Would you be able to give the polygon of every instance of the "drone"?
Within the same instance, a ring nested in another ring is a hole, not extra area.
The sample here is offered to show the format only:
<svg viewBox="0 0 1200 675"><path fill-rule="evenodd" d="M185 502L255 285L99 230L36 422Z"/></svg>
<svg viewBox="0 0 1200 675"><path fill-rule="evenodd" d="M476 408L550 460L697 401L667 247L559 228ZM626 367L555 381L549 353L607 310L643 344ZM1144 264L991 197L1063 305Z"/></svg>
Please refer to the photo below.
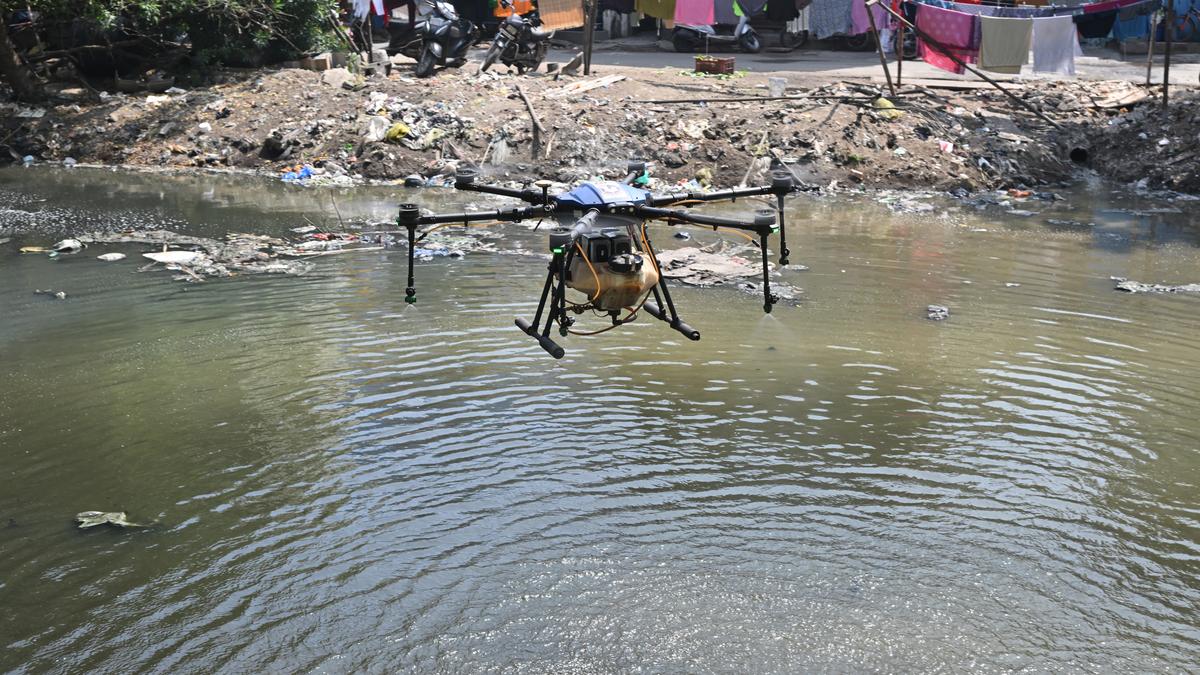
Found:
<svg viewBox="0 0 1200 675"><path fill-rule="evenodd" d="M784 197L802 188L789 171L772 171L770 185L701 192L685 190L653 192L637 185L647 174L647 163L635 160L627 165L628 174L622 181L588 181L560 194L550 195L551 181L538 181L525 190L479 183L477 170L462 167L455 173L455 189L514 198L527 202L528 206L496 210L423 215L418 204L400 204L396 223L408 236L408 272L405 302L415 304L414 248L436 229L448 226L549 219L559 223L549 231L550 263L533 321L517 317L514 323L552 357L561 359L566 351L550 337L556 323L559 335L596 335L633 321L641 309L693 341L700 340L700 333L680 318L647 231L647 223L687 224L739 231L761 249L763 310L769 314L779 298L771 292L768 265L768 237L778 232L780 239L779 265L788 265L784 211ZM692 213L683 206L774 195L778 208L756 210L751 218L731 218ZM590 310L610 318L611 326L591 332L573 331L576 316ZM587 297L582 303L567 299L568 288Z"/></svg>

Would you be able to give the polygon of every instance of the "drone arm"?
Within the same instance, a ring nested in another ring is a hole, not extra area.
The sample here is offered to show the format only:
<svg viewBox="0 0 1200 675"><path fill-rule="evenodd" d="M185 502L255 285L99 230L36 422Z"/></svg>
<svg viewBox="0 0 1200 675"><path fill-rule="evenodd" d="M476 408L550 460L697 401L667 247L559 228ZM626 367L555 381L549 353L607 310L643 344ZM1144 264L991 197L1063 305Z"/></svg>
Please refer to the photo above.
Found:
<svg viewBox="0 0 1200 675"><path fill-rule="evenodd" d="M541 191L529 189L519 189L490 185L480 185L472 183L465 184L456 184L455 187L460 190L516 198L531 204L539 204L543 203L543 195Z"/></svg>
<svg viewBox="0 0 1200 675"><path fill-rule="evenodd" d="M647 200L651 206L664 206L680 202L694 201L703 202L712 202L772 194L774 189L769 186L757 186L759 187L736 188L712 192L702 192L682 191L666 193L653 193Z"/></svg>
<svg viewBox="0 0 1200 675"><path fill-rule="evenodd" d="M672 222L686 223L716 227L724 227L754 232L762 234L769 234L775 226L775 217L773 212L768 210L757 212L752 220L736 219L705 215L679 210L641 206L635 208L635 213L640 217L650 219L662 219Z"/></svg>
<svg viewBox="0 0 1200 675"><path fill-rule="evenodd" d="M547 202L548 198L545 188L541 190L508 188L499 186L479 184L475 182L478 177L478 171L470 168L462 168L456 173L454 187L459 190L502 196L518 199L534 205L540 205Z"/></svg>
<svg viewBox="0 0 1200 675"><path fill-rule="evenodd" d="M416 225L429 225L461 223L466 225L472 222L487 221L500 221L515 222L536 217L545 213L541 208L527 207L510 209L469 212L438 214L418 216L416 220Z"/></svg>

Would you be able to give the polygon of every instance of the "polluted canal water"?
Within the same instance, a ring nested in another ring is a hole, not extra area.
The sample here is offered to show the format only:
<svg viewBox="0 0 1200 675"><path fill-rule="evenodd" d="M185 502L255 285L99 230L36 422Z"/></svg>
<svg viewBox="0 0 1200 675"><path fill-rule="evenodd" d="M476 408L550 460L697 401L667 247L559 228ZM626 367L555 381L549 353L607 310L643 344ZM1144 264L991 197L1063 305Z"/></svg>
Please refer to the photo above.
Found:
<svg viewBox="0 0 1200 675"><path fill-rule="evenodd" d="M17 250L98 228L163 228L205 238L240 232L279 236L306 222L358 221L391 219L400 200L442 209L489 202L443 190L303 189L243 178L36 170L0 173L0 285L0 672L103 671L438 672L1188 671L1200 662L1200 418L1200 295L1120 293L1110 276L1173 285L1200 281L1200 239L1194 202L1155 200L1092 185L1063 193L1064 201L980 208L931 197L893 209L868 196L790 201L789 238L794 264L779 277L803 292L764 318L759 297L737 289L676 287L681 315L704 335L694 343L650 319L594 338L567 338L562 361L551 360L511 322L531 313L545 274L543 258L502 249L543 250L545 233L505 225L497 252L420 262L417 305L405 306L405 246L320 259L307 274L179 282L163 271L138 272L146 245L97 245L55 260ZM123 514L143 528L77 527L84 511ZM925 318L930 304L950 310L943 322ZM66 291L63 301L33 293L45 288ZM689 245L719 236L699 230Z"/></svg>

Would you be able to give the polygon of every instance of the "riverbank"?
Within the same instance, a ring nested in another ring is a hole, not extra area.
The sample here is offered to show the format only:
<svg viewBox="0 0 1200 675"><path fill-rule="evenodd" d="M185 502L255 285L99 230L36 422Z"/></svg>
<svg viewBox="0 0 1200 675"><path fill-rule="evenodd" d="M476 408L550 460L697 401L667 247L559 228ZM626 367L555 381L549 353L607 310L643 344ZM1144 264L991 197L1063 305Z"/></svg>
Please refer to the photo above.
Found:
<svg viewBox="0 0 1200 675"><path fill-rule="evenodd" d="M241 169L281 176L296 167L311 166L320 181L348 184L370 180L440 183L460 165L479 165L496 179L547 178L563 182L622 173L626 159L642 156L655 162L654 176L667 181L725 185L757 180L772 158L788 163L800 178L820 187L915 188L958 191L1049 186L1069 181L1082 169L1146 188L1200 193L1200 163L1194 161L1200 123L1193 111L1200 100L1195 89L1176 88L1169 114L1164 120L1154 91L1125 82L1033 81L1004 84L1024 105L988 86L952 80L905 85L895 100L879 101L887 86L866 80L830 82L816 73L788 73L786 98L767 98L769 73L742 73L727 79L697 76L677 68L598 67L590 77L479 75L473 64L420 81L398 66L389 77L362 80L337 69L323 73L294 69L228 74L216 85L155 95L111 95L98 102L76 101L36 109L8 105L2 117L6 160L156 167Z"/></svg>

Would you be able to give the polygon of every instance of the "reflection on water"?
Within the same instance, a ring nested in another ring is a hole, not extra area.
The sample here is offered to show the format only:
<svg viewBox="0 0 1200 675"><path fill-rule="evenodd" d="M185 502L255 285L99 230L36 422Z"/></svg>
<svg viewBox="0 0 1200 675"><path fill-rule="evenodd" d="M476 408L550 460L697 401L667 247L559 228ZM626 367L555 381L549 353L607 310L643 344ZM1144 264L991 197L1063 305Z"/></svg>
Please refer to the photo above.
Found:
<svg viewBox="0 0 1200 675"><path fill-rule="evenodd" d="M551 361L510 323L534 305L545 268L534 258L484 255L420 265L418 306L404 305L403 250L324 259L313 276L182 285L86 254L57 262L13 254L18 240L0 250L0 445L6 488L0 492L0 669L21 672L100 670L550 671L1077 670L1187 670L1200 660L1197 500L1200 306L1197 299L1112 293L1109 274L1151 281L1195 281L1200 248L1186 213L1127 213L1155 207L1096 192L1041 216L1009 222L968 208L937 217L893 215L873 204L794 203L792 257L812 270L783 274L805 290L803 303L762 317L757 299L732 291L679 289L681 312L705 337L696 344L650 321L592 339L568 338L563 362ZM0 173L0 191L22 196L25 212L52 212L59 226L133 218L201 231L276 231L304 219L336 219L326 193L212 178L190 181L115 173ZM117 508L160 525L148 532L75 531L69 519L80 510ZM342 217L387 219L398 195L378 189L336 194ZM922 319L930 302L951 307L948 323ZM39 286L67 289L66 303L31 294ZM460 205L464 197L421 192L420 197ZM515 239L537 246L535 235L513 229ZM1050 217L1097 225L1046 225Z"/></svg>

